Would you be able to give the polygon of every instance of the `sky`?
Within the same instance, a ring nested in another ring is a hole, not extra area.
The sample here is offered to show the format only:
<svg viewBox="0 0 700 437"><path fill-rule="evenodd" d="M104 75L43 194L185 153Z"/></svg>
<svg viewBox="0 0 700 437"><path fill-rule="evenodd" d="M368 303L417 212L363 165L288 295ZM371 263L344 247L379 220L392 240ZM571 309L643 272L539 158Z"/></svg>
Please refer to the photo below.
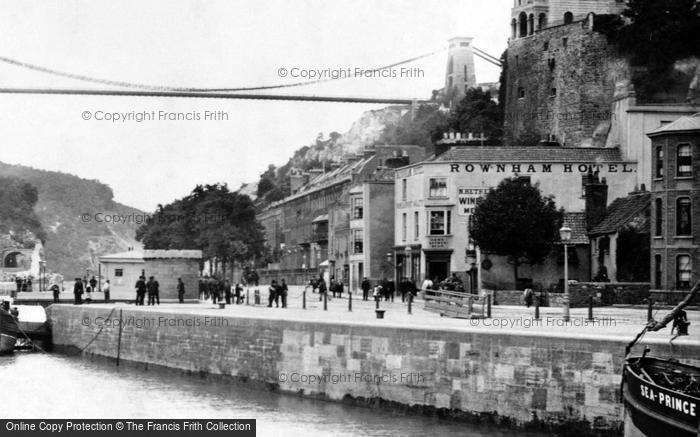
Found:
<svg viewBox="0 0 700 437"><path fill-rule="evenodd" d="M285 84L307 79L290 75L306 70L373 68L393 63L446 47L449 37L473 36L475 46L497 57L505 50L509 33L510 1L488 2L473 0L233 0L211 1L195 0L137 1L63 0L35 2L0 1L0 57L96 78L160 86L214 88ZM0 94L0 161L69 173L109 184L118 202L148 211L188 194L196 184L224 182L236 190L243 182L255 182L268 164L283 165L295 150L314 141L318 133L345 132L365 111L385 106L368 104L129 97ZM285 90L278 93L420 99L430 98L431 90L443 87L447 54L443 51L407 65L424 71L420 78L355 78ZM109 86L49 75L0 62L0 87L105 88ZM498 82L499 68L475 58L477 82ZM155 120L135 122L138 113L155 115ZM109 120L113 113L133 118L125 121ZM161 116L200 119L162 120ZM205 121L206 111L220 116Z"/></svg>

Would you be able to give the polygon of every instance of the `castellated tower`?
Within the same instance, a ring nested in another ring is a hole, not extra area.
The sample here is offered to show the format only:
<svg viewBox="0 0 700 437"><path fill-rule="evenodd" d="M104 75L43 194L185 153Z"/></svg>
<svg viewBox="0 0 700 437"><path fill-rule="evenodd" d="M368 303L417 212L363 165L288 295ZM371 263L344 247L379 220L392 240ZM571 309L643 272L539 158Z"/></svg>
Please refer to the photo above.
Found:
<svg viewBox="0 0 700 437"><path fill-rule="evenodd" d="M467 88L476 87L476 80L474 62L474 57L472 49L472 44L473 38L469 37L456 37L449 40L448 56L446 72L444 92L446 96L449 96L451 104L453 104L465 96Z"/></svg>
<svg viewBox="0 0 700 437"><path fill-rule="evenodd" d="M620 14L625 7L625 0L513 0L514 2L511 14L511 39L526 37L532 34L536 31L563 24L569 24L575 21L584 19L590 12L598 15L605 14Z"/></svg>

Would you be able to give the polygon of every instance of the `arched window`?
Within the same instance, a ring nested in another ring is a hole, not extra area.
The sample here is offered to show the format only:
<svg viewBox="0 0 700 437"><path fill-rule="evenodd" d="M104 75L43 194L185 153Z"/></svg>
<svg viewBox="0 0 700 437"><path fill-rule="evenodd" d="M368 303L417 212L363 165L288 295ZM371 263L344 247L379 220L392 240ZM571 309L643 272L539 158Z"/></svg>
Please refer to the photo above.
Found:
<svg viewBox="0 0 700 437"><path fill-rule="evenodd" d="M511 27L512 39L515 39L517 36L517 22L514 17L511 22Z"/></svg>
<svg viewBox="0 0 700 437"><path fill-rule="evenodd" d="M663 201L660 197L655 200L655 236L663 236Z"/></svg>
<svg viewBox="0 0 700 437"><path fill-rule="evenodd" d="M573 22L574 17L572 13L567 11L564 15L564 24L569 24Z"/></svg>
<svg viewBox="0 0 700 437"><path fill-rule="evenodd" d="M689 255L678 255L676 261L676 289L681 290L685 290L690 288L692 272L691 260Z"/></svg>
<svg viewBox="0 0 700 437"><path fill-rule="evenodd" d="M691 201L689 197L679 197L676 202L676 236L688 236L692 235L691 205Z"/></svg>
<svg viewBox="0 0 700 437"><path fill-rule="evenodd" d="M540 13L538 19L538 30L544 29L546 25L546 14L544 13Z"/></svg>
<svg viewBox="0 0 700 437"><path fill-rule="evenodd" d="M519 37L523 37L527 36L527 15L523 12L522 11L519 15L518 21L519 27Z"/></svg>
<svg viewBox="0 0 700 437"><path fill-rule="evenodd" d="M528 18L528 35L532 35L534 32L534 15L532 14L530 14Z"/></svg>
<svg viewBox="0 0 700 437"><path fill-rule="evenodd" d="M448 74L452 74L454 66L453 59L454 58L450 57L448 63Z"/></svg>

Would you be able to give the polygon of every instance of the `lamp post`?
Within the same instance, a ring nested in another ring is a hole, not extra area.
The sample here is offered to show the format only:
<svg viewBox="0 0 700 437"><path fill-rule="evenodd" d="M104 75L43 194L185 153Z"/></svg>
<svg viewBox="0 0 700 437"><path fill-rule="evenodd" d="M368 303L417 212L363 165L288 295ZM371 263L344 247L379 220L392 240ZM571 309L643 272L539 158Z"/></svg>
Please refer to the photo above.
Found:
<svg viewBox="0 0 700 437"><path fill-rule="evenodd" d="M404 249L404 270L406 279L414 280L414 275L412 269L412 249L410 245L406 245Z"/></svg>
<svg viewBox="0 0 700 437"><path fill-rule="evenodd" d="M563 319L568 322L570 319L570 302L568 278L568 243L571 239L572 229L565 225L559 230L560 238L564 245L564 295L562 305L563 303Z"/></svg>

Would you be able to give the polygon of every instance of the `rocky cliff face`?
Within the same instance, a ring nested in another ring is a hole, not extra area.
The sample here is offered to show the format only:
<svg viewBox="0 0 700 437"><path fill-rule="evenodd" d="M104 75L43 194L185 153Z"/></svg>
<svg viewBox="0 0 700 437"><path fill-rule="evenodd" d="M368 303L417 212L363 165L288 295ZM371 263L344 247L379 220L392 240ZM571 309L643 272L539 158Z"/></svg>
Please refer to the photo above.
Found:
<svg viewBox="0 0 700 437"><path fill-rule="evenodd" d="M84 179L64 173L39 170L23 166L0 163L0 176L14 177L29 183L38 189L38 200L34 208L46 235L44 247L48 270L62 274L67 277L84 276L87 268L96 274L98 265L98 257L104 254L122 251L126 251L128 247L139 247L140 245L135 239L135 230L144 218L144 212L115 202L111 188L97 181ZM114 223L113 217L122 217L122 223ZM9 205L0 205L0 208L9 208Z"/></svg>

